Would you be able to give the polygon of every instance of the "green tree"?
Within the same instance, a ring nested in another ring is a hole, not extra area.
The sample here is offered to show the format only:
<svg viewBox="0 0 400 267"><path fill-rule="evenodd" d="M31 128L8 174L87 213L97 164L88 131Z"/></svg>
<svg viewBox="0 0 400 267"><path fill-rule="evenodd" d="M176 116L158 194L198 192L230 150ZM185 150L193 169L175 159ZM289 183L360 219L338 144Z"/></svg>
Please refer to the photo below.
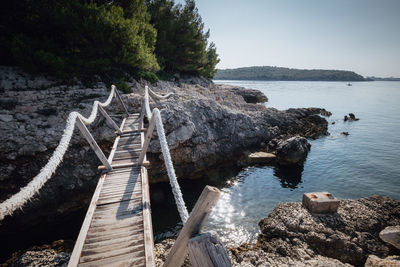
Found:
<svg viewBox="0 0 400 267"><path fill-rule="evenodd" d="M1 40L1 48L8 52L8 61L15 63L31 71L41 71L53 73L63 76L70 76L75 75L80 76L96 74L108 71L113 68L122 68L126 70L135 72L142 71L157 71L159 67L155 56L153 52L156 38L156 31L149 23L150 18L143 0L127 1L113 1L109 3L99 1L63 0L22 0L20 1L7 1L8 9L16 11L16 13L6 12L0 20L0 29L5 29L5 33ZM131 4L125 11L123 8L123 4Z"/></svg>
<svg viewBox="0 0 400 267"><path fill-rule="evenodd" d="M158 32L158 36L155 51L159 63L163 70L169 73L179 73L209 77L212 77L215 73L215 66L219 61L214 43L207 47L207 41L209 37L209 31L204 32L204 25L196 7L194 0L186 0L185 6L177 5L171 0L148 0L147 3L151 16L151 20Z"/></svg>

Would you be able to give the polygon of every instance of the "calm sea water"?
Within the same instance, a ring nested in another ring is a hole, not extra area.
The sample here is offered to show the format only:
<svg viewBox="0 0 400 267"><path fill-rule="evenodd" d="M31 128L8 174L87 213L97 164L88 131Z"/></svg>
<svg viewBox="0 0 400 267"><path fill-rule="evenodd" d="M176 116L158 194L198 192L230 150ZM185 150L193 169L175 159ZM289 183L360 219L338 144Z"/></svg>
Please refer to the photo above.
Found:
<svg viewBox="0 0 400 267"><path fill-rule="evenodd" d="M225 242L230 245L254 241L259 231L258 222L269 214L279 202L300 201L304 192L327 191L340 198L352 198L365 197L375 194L388 196L400 200L400 82L358 82L349 87L343 82L280 82L258 81L215 81L219 83L237 85L262 91L270 99L266 106L282 110L293 107L320 107L332 112L332 116L328 118L330 136L310 141L312 147L303 168L295 170L280 169L273 167L253 167L238 171L230 170L222 175L217 172L213 175L208 174L204 179L195 181L191 180L180 182L185 200L191 209L205 184L217 186L224 191L204 230L216 230ZM168 183L151 186L153 222L156 240L171 236L180 228L179 219ZM343 122L343 116L352 112L361 120L354 122ZM349 136L341 135L344 131L349 132Z"/></svg>

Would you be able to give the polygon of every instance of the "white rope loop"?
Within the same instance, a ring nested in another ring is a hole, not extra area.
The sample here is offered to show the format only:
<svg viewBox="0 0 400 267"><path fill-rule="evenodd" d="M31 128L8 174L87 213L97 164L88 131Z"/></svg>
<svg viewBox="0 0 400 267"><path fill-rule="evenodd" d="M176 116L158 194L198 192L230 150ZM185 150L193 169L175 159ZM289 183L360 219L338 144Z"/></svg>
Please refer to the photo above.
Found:
<svg viewBox="0 0 400 267"><path fill-rule="evenodd" d="M76 120L78 116L85 124L90 124L95 120L99 105L105 107L110 104L115 93L116 88L113 84L111 90L109 97L105 102L94 101L93 107L90 115L87 119L79 113L74 111L70 113L66 121L66 125L64 129L62 137L58 145L46 165L41 169L39 174L34 177L25 187L21 188L19 192L15 194L0 204L0 221L4 219L5 216L10 215L17 209L20 208L39 191L42 186L49 180L54 173L61 162L67 150L74 131Z"/></svg>
<svg viewBox="0 0 400 267"><path fill-rule="evenodd" d="M175 94L171 92L166 95L162 96L164 95L159 95L154 92L149 88L146 86L148 89L149 95L155 100L162 100L167 99L173 95Z"/></svg>
<svg viewBox="0 0 400 267"><path fill-rule="evenodd" d="M156 120L156 126L159 139L164 160L169 178L172 190L175 200L179 214L183 223L185 223L189 217L187 209L184 201L182 195L177 179L171 157L166 137L160 112L157 108L153 109L153 114Z"/></svg>
<svg viewBox="0 0 400 267"><path fill-rule="evenodd" d="M146 115L149 121L151 120L152 116L155 116L156 122L156 127L159 138L160 144L166 167L172 190L177 207L180 217L183 223L185 223L189 217L187 209L184 201L182 195L179 184L177 180L169 149L166 137L160 112L158 108L154 108L152 113L150 112L149 99L149 93L155 95L161 99L165 99L174 94L170 93L165 96L161 96L157 95L148 88L148 86L145 86L145 90L144 103L145 103Z"/></svg>

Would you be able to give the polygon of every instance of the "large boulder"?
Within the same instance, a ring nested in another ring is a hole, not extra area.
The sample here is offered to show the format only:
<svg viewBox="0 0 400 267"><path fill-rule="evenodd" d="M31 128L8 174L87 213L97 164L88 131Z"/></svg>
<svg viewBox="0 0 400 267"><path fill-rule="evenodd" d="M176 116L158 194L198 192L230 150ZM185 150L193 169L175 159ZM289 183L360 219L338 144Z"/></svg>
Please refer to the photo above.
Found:
<svg viewBox="0 0 400 267"><path fill-rule="evenodd" d="M310 151L311 145L306 138L299 136L295 136L285 140L280 140L277 144L275 153L277 157L279 163L285 165L300 164L305 161L309 151Z"/></svg>

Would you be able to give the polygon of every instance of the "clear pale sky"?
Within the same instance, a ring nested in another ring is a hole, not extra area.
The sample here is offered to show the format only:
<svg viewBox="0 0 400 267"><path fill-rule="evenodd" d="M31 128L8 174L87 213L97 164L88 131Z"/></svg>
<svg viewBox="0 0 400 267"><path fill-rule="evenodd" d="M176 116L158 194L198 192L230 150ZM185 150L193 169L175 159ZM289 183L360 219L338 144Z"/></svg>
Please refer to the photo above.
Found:
<svg viewBox="0 0 400 267"><path fill-rule="evenodd" d="M400 0L290 0L277 0L273 1L265 0L196 0L197 7L205 25L205 29L210 29L210 41L215 42L221 62L216 66L221 69L251 66L274 66L309 69L313 68L351 70L365 76L372 76L385 77L391 76L400 77ZM184 3L184 0L177 0L176 3Z"/></svg>

